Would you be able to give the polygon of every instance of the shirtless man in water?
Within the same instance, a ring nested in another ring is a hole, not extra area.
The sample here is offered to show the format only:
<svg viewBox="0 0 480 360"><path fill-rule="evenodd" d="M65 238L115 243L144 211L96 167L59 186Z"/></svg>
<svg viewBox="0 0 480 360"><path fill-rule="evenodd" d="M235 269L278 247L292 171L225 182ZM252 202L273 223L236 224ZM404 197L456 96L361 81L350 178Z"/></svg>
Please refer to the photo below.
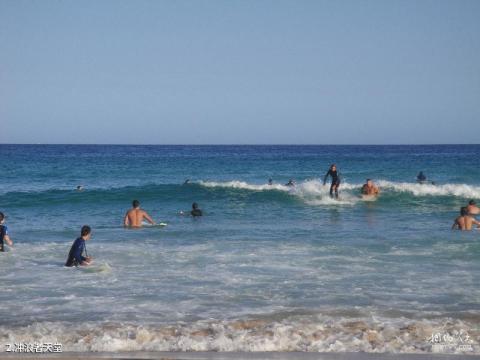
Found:
<svg viewBox="0 0 480 360"><path fill-rule="evenodd" d="M124 221L124 226L127 227L142 227L142 222L145 218L150 224L155 225L155 223L153 220L146 211L140 209L140 203L138 200L134 200L132 203L133 208L128 211L125 216Z"/></svg>
<svg viewBox="0 0 480 360"><path fill-rule="evenodd" d="M364 195L377 195L379 194L379 190L377 186L375 185L371 179L367 179L367 180L366 184L363 185L361 191L363 196Z"/></svg>
<svg viewBox="0 0 480 360"><path fill-rule="evenodd" d="M477 225L477 227L480 227L480 222L476 220L471 216L469 215L467 207L462 207L460 211L460 216L456 218L452 227L452 229L465 230L472 230L473 224Z"/></svg>
<svg viewBox="0 0 480 360"><path fill-rule="evenodd" d="M476 215L480 214L480 208L477 206L475 201L474 200L470 200L467 206L468 213L471 215Z"/></svg>

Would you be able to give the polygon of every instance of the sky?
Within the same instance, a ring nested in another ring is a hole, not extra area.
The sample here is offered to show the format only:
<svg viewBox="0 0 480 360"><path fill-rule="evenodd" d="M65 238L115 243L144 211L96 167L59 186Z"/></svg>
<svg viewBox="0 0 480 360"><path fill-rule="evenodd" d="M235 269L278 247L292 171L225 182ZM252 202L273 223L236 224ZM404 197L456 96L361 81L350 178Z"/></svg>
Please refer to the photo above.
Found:
<svg viewBox="0 0 480 360"><path fill-rule="evenodd" d="M123 144L411 144L478 143L480 128L480 1L456 0L347 1L263 0L126 1L0 0L0 143Z"/></svg>

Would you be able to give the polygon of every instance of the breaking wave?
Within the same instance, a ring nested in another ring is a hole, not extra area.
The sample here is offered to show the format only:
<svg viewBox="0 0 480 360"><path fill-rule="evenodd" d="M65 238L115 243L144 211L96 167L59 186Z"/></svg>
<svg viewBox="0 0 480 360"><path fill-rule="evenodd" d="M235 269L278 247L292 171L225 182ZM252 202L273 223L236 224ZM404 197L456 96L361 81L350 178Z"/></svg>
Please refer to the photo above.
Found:
<svg viewBox="0 0 480 360"><path fill-rule="evenodd" d="M335 317L324 315L297 316L275 320L264 317L250 319L223 321L199 321L195 323L158 326L115 323L85 323L73 325L64 323L36 323L27 327L8 329L1 327L0 332L6 343L61 343L64 351L89 352L156 351L244 351L248 352L257 351L346 352L403 353L428 353L435 352L480 354L480 349L476 341L480 334L477 326L466 320L439 319L421 320L412 320L401 317L387 320L375 317L368 318ZM453 341L448 348L440 348L430 340L436 334L447 334Z"/></svg>
<svg viewBox="0 0 480 360"><path fill-rule="evenodd" d="M340 187L340 196L339 200L332 199L329 195L329 185L323 185L319 180L308 180L297 184L293 187L276 184L271 185L265 184L252 184L242 181L212 182L198 182L202 186L212 188L227 188L239 190L256 191L282 191L298 197L310 205L353 205L360 201L372 201L372 198L364 199L359 195L362 184L358 184L342 183ZM405 182L396 182L381 180L377 182L382 193L393 195L412 195L415 197L426 197L430 196L437 197L453 197L467 199L476 199L480 198L480 187L466 184L444 184L440 185L409 183Z"/></svg>

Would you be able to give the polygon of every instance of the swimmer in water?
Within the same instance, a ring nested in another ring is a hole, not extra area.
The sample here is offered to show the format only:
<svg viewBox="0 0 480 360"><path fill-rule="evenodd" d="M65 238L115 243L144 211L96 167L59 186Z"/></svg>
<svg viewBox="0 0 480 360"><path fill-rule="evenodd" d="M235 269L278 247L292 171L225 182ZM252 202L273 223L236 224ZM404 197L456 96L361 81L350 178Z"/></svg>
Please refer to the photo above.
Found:
<svg viewBox="0 0 480 360"><path fill-rule="evenodd" d="M69 267L76 266L85 266L90 265L93 261L92 257L88 256L86 248L86 241L91 240L91 228L85 224L81 229L81 236L74 241L69 252L67 260L65 266ZM82 255L85 253L85 256Z"/></svg>
<svg viewBox="0 0 480 360"><path fill-rule="evenodd" d="M8 229L8 228L5 224L4 225L6 216L1 212L0 213L0 252L4 252L5 251L4 246L5 243L9 245L9 246L13 246L13 242L9 236Z"/></svg>
<svg viewBox="0 0 480 360"><path fill-rule="evenodd" d="M467 206L467 208L469 215L476 215L480 214L480 208L477 206L475 201L474 200L470 200Z"/></svg>
<svg viewBox="0 0 480 360"><path fill-rule="evenodd" d="M270 178L268 181L268 185L271 185L269 186L273 185L273 180Z"/></svg>
<svg viewBox="0 0 480 360"><path fill-rule="evenodd" d="M379 188L375 185L371 179L367 179L365 184L362 187L361 191L362 195L372 195L377 196L379 193Z"/></svg>
<svg viewBox="0 0 480 360"><path fill-rule="evenodd" d="M203 216L203 213L201 209L199 209L198 205L195 201L193 204L192 202L192 210L188 212L180 211L179 215L190 215L194 217Z"/></svg>
<svg viewBox="0 0 480 360"><path fill-rule="evenodd" d="M192 211L191 209L190 214L194 217L202 216L203 214L202 210L200 209L199 208L197 203L195 201L192 205Z"/></svg>
<svg viewBox="0 0 480 360"><path fill-rule="evenodd" d="M476 220L471 216L469 215L467 207L462 207L460 210L460 216L458 216L455 220L453 226L452 224L452 229L456 229L464 231L467 231L472 230L473 224L477 225L477 228L480 227L480 222Z"/></svg>
<svg viewBox="0 0 480 360"><path fill-rule="evenodd" d="M427 178L424 174L423 171L420 171L417 176L417 182L423 183L426 182Z"/></svg>
<svg viewBox="0 0 480 360"><path fill-rule="evenodd" d="M124 226L127 227L137 228L142 227L142 222L144 219L150 223L150 224L155 225L155 223L148 213L140 208L140 202L137 200L133 200L132 204L132 208L126 214L124 218Z"/></svg>
<svg viewBox="0 0 480 360"><path fill-rule="evenodd" d="M431 183L429 184L435 185L435 182L427 179L426 175L422 172L424 171L420 171L418 175L417 176L417 182L421 184L426 184Z"/></svg>
<svg viewBox="0 0 480 360"><path fill-rule="evenodd" d="M338 199L338 191L340 184L340 177L335 164L332 164L330 168L326 174L323 181L323 185L325 185L329 176L331 177L331 184L329 193L331 198L333 198L333 192L335 192L335 198Z"/></svg>
<svg viewBox="0 0 480 360"><path fill-rule="evenodd" d="M295 181L292 179L291 179L284 185L290 187L294 187L295 185Z"/></svg>
<svg viewBox="0 0 480 360"><path fill-rule="evenodd" d="M186 179L183 184L184 185L186 185L190 183L190 179Z"/></svg>
<svg viewBox="0 0 480 360"><path fill-rule="evenodd" d="M80 191L78 192L83 191L83 189L84 189L82 185L78 185L76 188L76 191Z"/></svg>

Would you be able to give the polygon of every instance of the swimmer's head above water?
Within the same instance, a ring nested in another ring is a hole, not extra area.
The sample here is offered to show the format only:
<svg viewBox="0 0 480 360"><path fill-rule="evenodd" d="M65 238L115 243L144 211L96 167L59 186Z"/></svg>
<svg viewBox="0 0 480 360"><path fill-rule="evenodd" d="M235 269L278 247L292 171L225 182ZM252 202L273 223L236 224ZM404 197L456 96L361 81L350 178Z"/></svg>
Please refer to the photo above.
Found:
<svg viewBox="0 0 480 360"><path fill-rule="evenodd" d="M140 202L137 200L133 200L132 203L133 208L135 208L135 209L140 207Z"/></svg>
<svg viewBox="0 0 480 360"><path fill-rule="evenodd" d="M190 213L193 217L195 217L202 216L203 214L202 210L201 210L196 202L193 202L192 205L192 209Z"/></svg>
<svg viewBox="0 0 480 360"><path fill-rule="evenodd" d="M85 240L89 240L91 236L91 227L87 225L83 225L81 229L81 237L85 239Z"/></svg>

